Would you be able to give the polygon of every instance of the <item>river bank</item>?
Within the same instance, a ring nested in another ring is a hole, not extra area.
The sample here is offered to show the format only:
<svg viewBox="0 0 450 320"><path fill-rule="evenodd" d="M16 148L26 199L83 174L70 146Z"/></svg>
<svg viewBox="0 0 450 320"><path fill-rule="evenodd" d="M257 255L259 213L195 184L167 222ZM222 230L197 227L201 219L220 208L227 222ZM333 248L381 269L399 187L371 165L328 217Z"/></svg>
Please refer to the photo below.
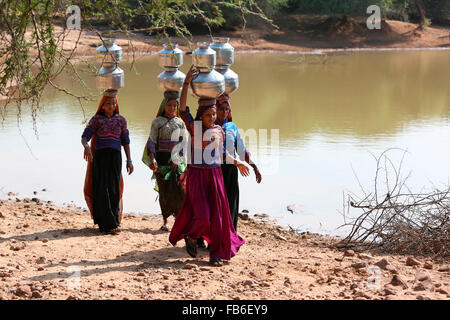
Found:
<svg viewBox="0 0 450 320"><path fill-rule="evenodd" d="M101 235L93 225L88 212L72 206L58 207L38 199L0 200L0 299L181 299L185 300L202 299L366 299L450 299L450 272L448 261L432 260L420 257L411 257L342 251L337 248L337 238L307 233L300 234L289 232L269 222L262 221L255 216L239 220L238 232L247 242L230 262L219 268L209 267L207 250L201 250L196 260L188 256L181 241L174 248L168 241L168 233L160 231L161 215L142 215L124 214L121 235ZM172 217L169 221L169 228L173 223ZM367 281L371 276L376 282Z"/></svg>
<svg viewBox="0 0 450 320"><path fill-rule="evenodd" d="M270 27L251 28L214 34L214 36L230 37L230 44L239 52L271 51L282 52L314 52L325 49L329 50L336 49L381 49L434 48L450 48L450 28L442 26L431 26L422 31L418 30L416 24L390 20L383 21L381 30L368 30L363 19L351 19L344 22L320 16L302 15L289 15L285 21L279 21L280 29L274 29ZM60 47L69 54L76 46L74 57L89 57L95 55L95 48L99 46L101 42L96 33L89 31L83 31L79 39L79 31L69 29ZM155 36L147 36L141 33L137 33L128 39L122 35L117 35L117 44L123 48L126 55L138 55L153 54L159 51L166 40L158 42ZM191 38L192 46L188 47L183 39L174 37L170 40L178 44L180 48L186 52L194 50L196 41L211 41L210 35L196 35ZM60 35L64 30L60 27L55 27L56 34Z"/></svg>

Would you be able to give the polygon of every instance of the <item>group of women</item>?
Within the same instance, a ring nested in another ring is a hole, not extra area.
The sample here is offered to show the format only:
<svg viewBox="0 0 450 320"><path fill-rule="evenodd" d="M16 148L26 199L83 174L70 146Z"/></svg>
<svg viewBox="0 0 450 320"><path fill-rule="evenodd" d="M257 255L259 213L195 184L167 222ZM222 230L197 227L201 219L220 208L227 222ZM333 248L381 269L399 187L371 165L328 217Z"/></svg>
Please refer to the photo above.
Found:
<svg viewBox="0 0 450 320"><path fill-rule="evenodd" d="M245 162L249 164L254 170L257 182L261 183L261 175L257 167L251 160L236 125L232 121L231 108L228 95L224 94L216 99L199 99L195 119L186 105L188 87L198 73L192 65L186 76L180 96L175 92L165 92L164 98L152 123L150 134L144 151L143 160L153 172L164 222L161 230L168 231L167 220L170 215L175 215L175 221L169 236L169 242L175 246L178 241L184 239L187 253L196 258L198 248L205 248L204 240L209 244L210 264L214 266L221 266L224 260L230 260L245 242L236 232L238 219L239 201L238 170L242 176L249 176L250 172ZM102 232L117 234L120 230L123 182L121 174L121 158L120 149L123 145L127 159L127 170L130 175L134 171L130 157L128 132L125 118L119 115L117 98L108 90L101 102L96 115L91 119L82 136L82 143L85 148L84 156L88 163L85 184L85 197L95 223ZM178 147L180 142L190 141L190 152ZM92 138L90 147L87 142Z"/></svg>

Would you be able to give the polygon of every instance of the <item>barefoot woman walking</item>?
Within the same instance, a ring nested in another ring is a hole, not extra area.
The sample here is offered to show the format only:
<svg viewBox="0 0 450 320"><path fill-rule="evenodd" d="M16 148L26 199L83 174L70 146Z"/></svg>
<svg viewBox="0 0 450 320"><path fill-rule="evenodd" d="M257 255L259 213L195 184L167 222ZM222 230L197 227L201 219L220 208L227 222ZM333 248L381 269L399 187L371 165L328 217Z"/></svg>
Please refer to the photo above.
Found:
<svg viewBox="0 0 450 320"><path fill-rule="evenodd" d="M88 162L84 190L85 198L95 224L98 224L100 231L105 233L116 234L120 232L120 225L122 214L122 205L123 179L121 173L122 165L121 146L124 146L127 162L126 166L129 174L133 173L133 167L130 155L129 141L129 134L125 118L119 114L119 109L116 96L117 92L110 90L105 92L96 114L92 117L83 133L81 142L84 147L84 158ZM92 137L91 146L87 143Z"/></svg>
<svg viewBox="0 0 450 320"><path fill-rule="evenodd" d="M180 100L180 113L190 134L193 147L192 158L187 169L187 187L183 205L177 216L168 240L174 245L180 240L184 238L186 242L186 249L191 256L195 257L197 253L196 239L203 237L210 245L210 264L214 266L220 266L223 260L229 260L234 256L245 241L234 230L228 205L220 164L224 135L220 126L214 124L216 117L216 110L215 99L200 99L196 117L200 125L198 132L194 132L194 120L186 107L187 89L193 77L193 66L186 76ZM249 175L249 169L239 160L234 159L235 164L243 175ZM196 161L196 154L202 154L200 161ZM217 144L217 148L210 149L210 144ZM196 138L193 133L201 136ZM203 142L203 136L208 141ZM196 140L201 142L197 145ZM209 153L209 157L204 156Z"/></svg>

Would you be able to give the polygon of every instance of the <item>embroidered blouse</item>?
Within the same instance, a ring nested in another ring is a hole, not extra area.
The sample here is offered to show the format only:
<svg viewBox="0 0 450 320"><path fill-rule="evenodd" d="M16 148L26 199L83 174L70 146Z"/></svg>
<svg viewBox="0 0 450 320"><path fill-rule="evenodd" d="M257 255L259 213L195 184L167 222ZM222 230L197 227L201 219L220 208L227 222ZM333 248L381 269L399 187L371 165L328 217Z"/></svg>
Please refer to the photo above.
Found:
<svg viewBox="0 0 450 320"><path fill-rule="evenodd" d="M147 149L148 153L165 152L171 153L173 148L179 143L179 139L175 139L172 142L172 138L178 138L184 136L186 128L184 121L178 117L168 118L164 116L159 116L152 121L150 133L147 143ZM176 130L179 130L178 134L172 137Z"/></svg>
<svg viewBox="0 0 450 320"><path fill-rule="evenodd" d="M89 122L82 135L84 137L89 141L95 133L96 140L95 143L95 150L106 148L113 148L121 151L121 145L130 145L129 133L127 126L126 119L122 116L118 114L115 114L110 118L102 114L96 114Z"/></svg>

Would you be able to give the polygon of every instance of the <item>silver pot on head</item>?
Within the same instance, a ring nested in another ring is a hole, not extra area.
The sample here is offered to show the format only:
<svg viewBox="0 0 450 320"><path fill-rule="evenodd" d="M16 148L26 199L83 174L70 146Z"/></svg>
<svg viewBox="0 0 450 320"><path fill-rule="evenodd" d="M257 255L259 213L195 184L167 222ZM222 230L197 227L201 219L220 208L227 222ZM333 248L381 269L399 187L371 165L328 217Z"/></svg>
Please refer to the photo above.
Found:
<svg viewBox="0 0 450 320"><path fill-rule="evenodd" d="M175 91L179 92L181 89L184 82L186 76L184 73L180 71L176 68L172 68L166 67L164 71L158 75L157 79L158 85L158 86L163 92L170 91Z"/></svg>
<svg viewBox="0 0 450 320"><path fill-rule="evenodd" d="M183 51L179 49L178 48L178 44L174 43L170 44L171 43L166 43L165 45L164 43L164 48L158 52L159 58L158 62L161 67L166 68L176 68L180 67L183 63Z"/></svg>
<svg viewBox="0 0 450 320"><path fill-rule="evenodd" d="M234 49L229 43L230 38L222 37L212 37L213 41L210 46L216 53L216 69L230 67L234 62Z"/></svg>
<svg viewBox="0 0 450 320"><path fill-rule="evenodd" d="M225 92L225 77L217 71L213 70L209 72L200 72L197 78L194 79L190 88L190 91L193 96L197 98L216 98L221 95Z"/></svg>

